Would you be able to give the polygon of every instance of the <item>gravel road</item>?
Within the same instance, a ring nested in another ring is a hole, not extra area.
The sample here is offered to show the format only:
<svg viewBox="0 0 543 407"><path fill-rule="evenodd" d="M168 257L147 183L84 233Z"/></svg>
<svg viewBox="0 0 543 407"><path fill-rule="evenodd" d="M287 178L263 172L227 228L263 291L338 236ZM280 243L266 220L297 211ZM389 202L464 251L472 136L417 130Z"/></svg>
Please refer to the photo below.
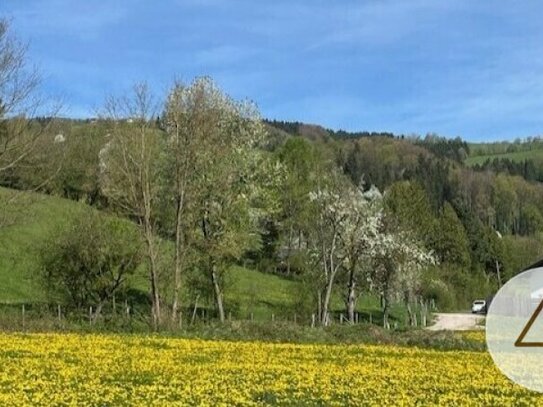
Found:
<svg viewBox="0 0 543 407"><path fill-rule="evenodd" d="M467 313L436 313L437 320L436 318L435 324L428 327L429 330L466 330L483 329L484 327L478 323L484 320L485 316L475 314Z"/></svg>

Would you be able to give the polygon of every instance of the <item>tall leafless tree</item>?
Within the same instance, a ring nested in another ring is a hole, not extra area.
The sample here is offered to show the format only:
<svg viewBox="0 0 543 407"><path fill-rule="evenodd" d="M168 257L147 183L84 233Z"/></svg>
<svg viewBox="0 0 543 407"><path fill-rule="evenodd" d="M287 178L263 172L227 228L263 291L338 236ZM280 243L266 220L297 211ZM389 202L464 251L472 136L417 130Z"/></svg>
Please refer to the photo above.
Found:
<svg viewBox="0 0 543 407"><path fill-rule="evenodd" d="M145 83L135 85L130 95L118 98L110 97L106 103L104 115L109 124L110 132L110 140L101 152L102 188L104 193L115 207L127 217L136 221L140 227L147 254L151 292L153 328L158 329L161 322L161 308L159 291L158 242L155 231L155 209L160 183L158 179L159 173L160 132L156 128L154 120L158 111L158 104Z"/></svg>
<svg viewBox="0 0 543 407"><path fill-rule="evenodd" d="M4 177L9 171L13 171L19 166L32 164L39 145L51 122L60 109L40 95L41 77L37 69L29 64L27 56L27 45L19 40L11 31L10 22L6 19L0 18L0 177ZM5 195L0 200L0 208L10 204L18 196L13 192L8 199ZM10 223L0 215L0 226ZM37 121L38 114L45 118ZM0 214L6 213L3 209Z"/></svg>

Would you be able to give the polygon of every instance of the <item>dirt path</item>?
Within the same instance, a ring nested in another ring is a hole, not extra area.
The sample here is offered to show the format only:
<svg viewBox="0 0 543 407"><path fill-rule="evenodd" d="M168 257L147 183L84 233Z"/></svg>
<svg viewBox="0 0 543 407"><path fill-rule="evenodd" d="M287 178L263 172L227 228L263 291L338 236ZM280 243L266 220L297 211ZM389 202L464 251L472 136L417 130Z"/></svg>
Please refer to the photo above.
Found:
<svg viewBox="0 0 543 407"><path fill-rule="evenodd" d="M435 315L437 318L435 324L428 327L429 330L466 330L483 329L483 326L479 325L480 321L484 320L485 316L466 313L439 313Z"/></svg>

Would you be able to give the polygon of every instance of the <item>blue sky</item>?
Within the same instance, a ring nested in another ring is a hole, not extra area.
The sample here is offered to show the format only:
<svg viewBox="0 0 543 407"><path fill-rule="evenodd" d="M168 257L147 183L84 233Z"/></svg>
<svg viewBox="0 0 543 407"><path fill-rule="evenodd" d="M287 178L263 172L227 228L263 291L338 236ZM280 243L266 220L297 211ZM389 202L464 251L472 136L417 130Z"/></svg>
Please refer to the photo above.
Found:
<svg viewBox="0 0 543 407"><path fill-rule="evenodd" d="M335 129L389 131L406 134L434 132L449 137L460 136L472 141L509 139L543 134L543 27L540 22L543 11L543 3L533 0L519 2L458 0L377 0L373 1L277 0L163 0L99 1L77 0L0 0L0 15L11 18L14 31L30 43L29 56L44 72L46 92L64 99L66 115L77 117L92 116L107 94L125 91L135 81L146 80L159 92L164 92L175 77L188 81L198 75L211 75L231 96L255 100L264 117L317 123Z"/></svg>

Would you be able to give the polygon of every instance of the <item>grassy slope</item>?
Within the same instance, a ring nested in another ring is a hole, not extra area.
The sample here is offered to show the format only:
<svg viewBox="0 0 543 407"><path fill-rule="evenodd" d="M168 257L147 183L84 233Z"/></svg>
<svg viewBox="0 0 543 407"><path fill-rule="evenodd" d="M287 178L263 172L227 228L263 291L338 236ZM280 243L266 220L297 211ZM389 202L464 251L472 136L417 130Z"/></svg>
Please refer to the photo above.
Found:
<svg viewBox="0 0 543 407"><path fill-rule="evenodd" d="M0 229L0 303L28 303L43 302L47 300L37 277L39 270L39 249L55 229L65 227L68 221L79 213L94 210L85 205L56 197L27 193L17 193L17 199L10 204L1 206L0 210L12 224ZM270 320L272 312L279 319L292 318L295 313L307 319L309 315L296 306L303 295L303 288L299 282L241 267L232 267L225 298L239 318L249 318L251 312L256 320ZM361 297L358 310L367 315L369 311L378 319L379 303L376 297ZM142 291L147 291L147 279L144 272L133 279L132 286ZM339 294L335 294L332 306L334 310L341 311L344 306ZM13 191L0 188L0 202L5 202L5 198L13 196ZM400 306L395 310L398 315L403 313Z"/></svg>
<svg viewBox="0 0 543 407"><path fill-rule="evenodd" d="M487 159L502 158L506 158L515 161L522 161L526 159L543 160L543 149L535 149L533 150L521 151L509 153L495 154L475 156L471 156L466 159L465 163L468 165L483 164Z"/></svg>
<svg viewBox="0 0 543 407"><path fill-rule="evenodd" d="M41 244L55 228L62 227L71 216L84 208L80 205L61 199L43 196L38 194L16 193L4 189L0 189L2 200L14 198L9 204L3 205L0 209L8 223L0 231L0 302L32 302L45 300L44 294L35 278L39 266L38 257Z"/></svg>

